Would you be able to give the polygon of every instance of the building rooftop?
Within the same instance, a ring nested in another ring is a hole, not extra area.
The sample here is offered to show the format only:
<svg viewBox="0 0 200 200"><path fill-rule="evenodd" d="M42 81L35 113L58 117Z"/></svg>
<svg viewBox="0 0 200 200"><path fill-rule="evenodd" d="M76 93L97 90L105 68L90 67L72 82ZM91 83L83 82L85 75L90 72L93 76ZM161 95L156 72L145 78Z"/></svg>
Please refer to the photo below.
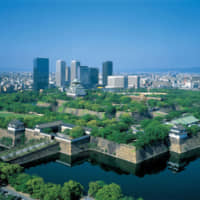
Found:
<svg viewBox="0 0 200 200"><path fill-rule="evenodd" d="M184 116L186 117L179 118L171 121L171 124L177 124L188 125L199 122L199 119L198 119L193 116Z"/></svg>
<svg viewBox="0 0 200 200"><path fill-rule="evenodd" d="M24 127L24 123L16 119L14 120L12 120L8 125L8 127L16 128L20 128Z"/></svg>
<svg viewBox="0 0 200 200"><path fill-rule="evenodd" d="M67 123L63 123L62 126L72 128L76 127L75 126L75 125Z"/></svg>
<svg viewBox="0 0 200 200"><path fill-rule="evenodd" d="M60 126L64 123L61 121L52 121L54 122L49 122L41 124L36 125L36 128L41 129L48 128L57 127L55 126Z"/></svg>

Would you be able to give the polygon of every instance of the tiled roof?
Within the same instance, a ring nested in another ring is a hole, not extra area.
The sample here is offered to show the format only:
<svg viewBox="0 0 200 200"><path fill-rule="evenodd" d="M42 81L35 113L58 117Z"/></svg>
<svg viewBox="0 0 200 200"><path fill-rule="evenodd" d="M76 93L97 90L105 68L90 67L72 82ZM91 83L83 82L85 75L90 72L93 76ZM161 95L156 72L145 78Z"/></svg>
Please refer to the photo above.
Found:
<svg viewBox="0 0 200 200"><path fill-rule="evenodd" d="M193 123L197 123L199 120L193 116L188 116L180 118L179 118L170 122L173 124L177 124L188 125Z"/></svg>
<svg viewBox="0 0 200 200"><path fill-rule="evenodd" d="M58 126L60 126L64 123L61 121L52 121L54 122L50 122L36 125L36 128L43 129L44 128L48 128Z"/></svg>

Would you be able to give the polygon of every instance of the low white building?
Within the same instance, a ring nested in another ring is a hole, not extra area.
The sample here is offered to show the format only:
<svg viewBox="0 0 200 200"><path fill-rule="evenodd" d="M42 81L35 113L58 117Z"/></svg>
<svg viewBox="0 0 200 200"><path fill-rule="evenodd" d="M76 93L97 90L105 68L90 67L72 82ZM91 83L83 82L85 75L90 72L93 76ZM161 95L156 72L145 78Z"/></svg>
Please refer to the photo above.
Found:
<svg viewBox="0 0 200 200"><path fill-rule="evenodd" d="M128 88L136 88L136 89L140 88L140 77L136 75L132 75L128 76Z"/></svg>
<svg viewBox="0 0 200 200"><path fill-rule="evenodd" d="M127 77L122 75L118 75L114 76L108 76L108 83L106 87L106 88L113 89L117 88L118 89L122 89L127 87Z"/></svg>

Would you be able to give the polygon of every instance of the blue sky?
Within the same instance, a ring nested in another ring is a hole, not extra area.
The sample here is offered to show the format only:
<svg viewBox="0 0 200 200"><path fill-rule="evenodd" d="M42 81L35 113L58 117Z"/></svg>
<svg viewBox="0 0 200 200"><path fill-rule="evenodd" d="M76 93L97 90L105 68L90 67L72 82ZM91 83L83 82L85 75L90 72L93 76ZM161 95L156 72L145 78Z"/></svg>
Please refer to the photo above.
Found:
<svg viewBox="0 0 200 200"><path fill-rule="evenodd" d="M101 63L106 60L113 60L115 72L133 72L153 69L158 71L167 68L172 69L196 67L200 67L200 0L0 0L0 71L10 70L11 71L32 71L32 62L34 57L49 57L51 65L51 71L55 70L55 63L56 59L62 59L66 61L69 66L71 59L76 59L80 60L81 64L93 67L101 67Z"/></svg>

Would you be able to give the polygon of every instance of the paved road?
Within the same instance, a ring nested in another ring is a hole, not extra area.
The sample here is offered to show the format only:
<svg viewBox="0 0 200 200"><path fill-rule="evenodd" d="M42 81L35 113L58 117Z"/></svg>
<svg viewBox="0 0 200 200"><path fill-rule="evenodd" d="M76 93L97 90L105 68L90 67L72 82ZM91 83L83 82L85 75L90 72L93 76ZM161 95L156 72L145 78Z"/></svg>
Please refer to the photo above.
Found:
<svg viewBox="0 0 200 200"><path fill-rule="evenodd" d="M80 199L82 200L95 200L95 199L91 197L86 196L82 198Z"/></svg>
<svg viewBox="0 0 200 200"><path fill-rule="evenodd" d="M14 196L16 196L20 197L24 200L35 200L31 198L18 193L18 192L15 191L11 189L6 187L2 187L2 190L6 191L10 194Z"/></svg>

